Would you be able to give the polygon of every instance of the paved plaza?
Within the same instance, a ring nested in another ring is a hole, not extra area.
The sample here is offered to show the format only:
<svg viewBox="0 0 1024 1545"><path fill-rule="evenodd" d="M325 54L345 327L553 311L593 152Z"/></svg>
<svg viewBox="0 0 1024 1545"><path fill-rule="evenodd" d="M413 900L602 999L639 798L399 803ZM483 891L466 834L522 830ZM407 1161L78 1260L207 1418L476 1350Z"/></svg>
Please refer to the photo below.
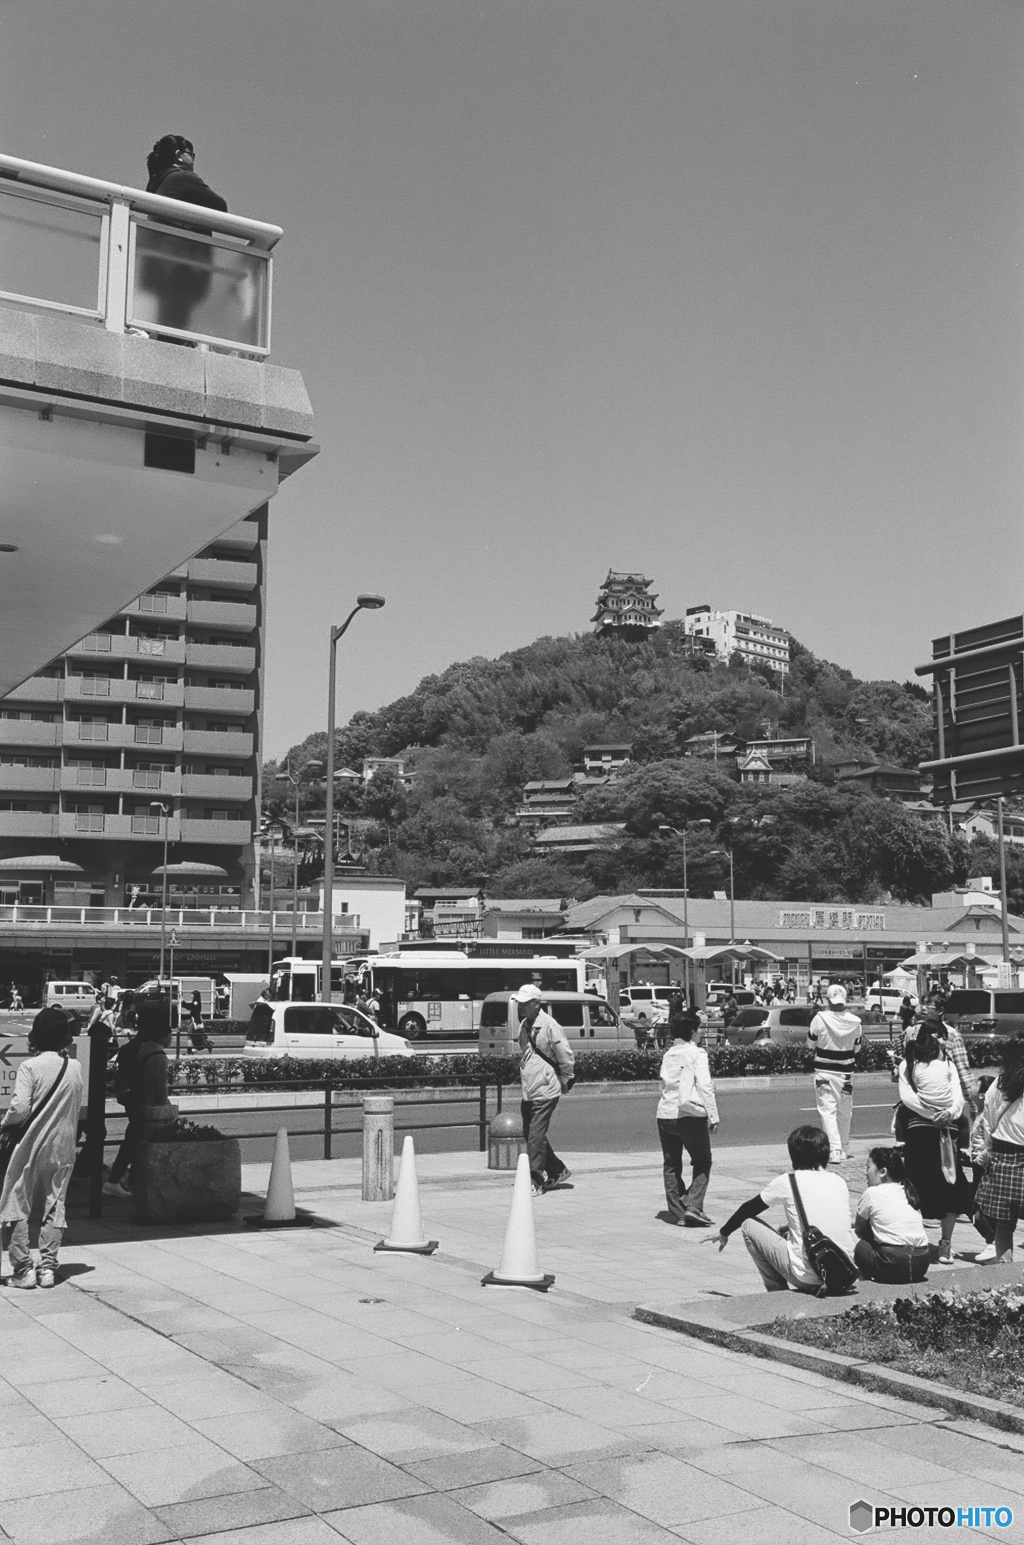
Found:
<svg viewBox="0 0 1024 1545"><path fill-rule="evenodd" d="M557 1276L551 1293L480 1287L482 1273L499 1264L513 1176L486 1170L481 1154L425 1155L418 1164L424 1225L441 1249L432 1257L373 1254L372 1244L389 1230L390 1204L363 1204L356 1160L296 1164L296 1199L325 1226L262 1233L235 1226L158 1231L133 1225L128 1203L110 1202L101 1223L74 1222L62 1252L66 1279L53 1291L0 1293L0 1538L21 1545L136 1545L183 1541L206 1545L386 1545L653 1545L800 1544L850 1538L849 1505L862 1498L880 1506L1011 1506L1012 1527L953 1531L954 1537L1024 1541L1024 1439L936 1410L690 1339L631 1319L637 1302L755 1293L760 1283L739 1237L721 1255L700 1233L661 1222L660 1158L650 1154L568 1154L574 1182L534 1203L541 1268ZM781 1148L718 1148L707 1207L718 1220L785 1164ZM268 1166L246 1166L247 1190L264 1190ZM961 1224L954 1244L973 1252L978 1238ZM848 1166L855 1195L863 1159Z"/></svg>

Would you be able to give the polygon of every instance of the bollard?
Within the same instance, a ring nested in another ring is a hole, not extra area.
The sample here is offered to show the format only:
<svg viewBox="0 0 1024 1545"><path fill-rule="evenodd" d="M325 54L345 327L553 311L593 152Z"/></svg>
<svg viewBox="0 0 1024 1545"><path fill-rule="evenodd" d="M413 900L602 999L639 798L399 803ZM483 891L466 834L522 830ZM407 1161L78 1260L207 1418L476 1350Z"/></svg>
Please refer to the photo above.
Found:
<svg viewBox="0 0 1024 1545"><path fill-rule="evenodd" d="M394 1150L394 1097L390 1095L364 1095L363 1100L363 1161L362 1200L367 1201L391 1200L394 1196L393 1168Z"/></svg>
<svg viewBox="0 0 1024 1545"><path fill-rule="evenodd" d="M488 1130L488 1170L516 1170L519 1155L526 1152L526 1147L521 1119L517 1113L497 1113L491 1120Z"/></svg>

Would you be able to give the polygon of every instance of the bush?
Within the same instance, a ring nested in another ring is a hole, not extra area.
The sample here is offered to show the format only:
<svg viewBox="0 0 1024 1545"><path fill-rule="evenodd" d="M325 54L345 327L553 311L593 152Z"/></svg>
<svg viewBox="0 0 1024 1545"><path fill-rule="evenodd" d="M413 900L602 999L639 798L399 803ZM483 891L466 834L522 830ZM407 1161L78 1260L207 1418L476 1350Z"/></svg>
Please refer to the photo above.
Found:
<svg viewBox="0 0 1024 1545"><path fill-rule="evenodd" d="M215 1127L195 1123L184 1117L178 1117L174 1122L160 1131L159 1142L203 1142L224 1140L225 1135Z"/></svg>

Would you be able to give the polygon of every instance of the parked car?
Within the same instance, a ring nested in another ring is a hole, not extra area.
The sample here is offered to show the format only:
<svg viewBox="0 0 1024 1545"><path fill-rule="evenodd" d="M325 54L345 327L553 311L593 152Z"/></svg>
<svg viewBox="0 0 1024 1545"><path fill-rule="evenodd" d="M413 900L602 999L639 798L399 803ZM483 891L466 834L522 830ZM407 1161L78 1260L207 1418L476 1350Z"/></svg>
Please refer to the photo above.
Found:
<svg viewBox="0 0 1024 1545"><path fill-rule="evenodd" d="M806 1043L808 1029L816 1011L812 1006L783 1003L774 1003L770 1006L756 1005L741 1006L730 1024L721 1033L728 1045L740 1045L769 1042L785 1045Z"/></svg>
<svg viewBox="0 0 1024 1545"><path fill-rule="evenodd" d="M669 1014L671 998L682 990L677 986L634 985L619 991L620 1013L630 1023L636 1025L654 1025L666 1022Z"/></svg>
<svg viewBox="0 0 1024 1545"><path fill-rule="evenodd" d="M345 1005L302 1002L260 1002L254 1004L247 1028L244 1052L258 1057L335 1058L356 1058L368 1056L414 1056L413 1048L407 1040L382 1029L356 1008Z"/></svg>
<svg viewBox="0 0 1024 1545"><path fill-rule="evenodd" d="M633 1046L634 1033L608 1003L592 994L553 991L545 994L542 1006L563 1029L573 1049L599 1050ZM518 1005L511 991L491 993L484 999L481 1009L479 1032L479 1048L481 1055L515 1052L519 1033Z"/></svg>
<svg viewBox="0 0 1024 1545"><path fill-rule="evenodd" d="M949 993L945 1001L944 1016L952 1024L957 1025L966 1043L996 1040L1024 1032L1024 991L1017 990L968 988L956 989Z"/></svg>
<svg viewBox="0 0 1024 1545"><path fill-rule="evenodd" d="M93 984L83 981L53 981L46 982L44 990L44 1005L49 1006L54 1005L81 1013L90 1014L96 1003L97 989Z"/></svg>

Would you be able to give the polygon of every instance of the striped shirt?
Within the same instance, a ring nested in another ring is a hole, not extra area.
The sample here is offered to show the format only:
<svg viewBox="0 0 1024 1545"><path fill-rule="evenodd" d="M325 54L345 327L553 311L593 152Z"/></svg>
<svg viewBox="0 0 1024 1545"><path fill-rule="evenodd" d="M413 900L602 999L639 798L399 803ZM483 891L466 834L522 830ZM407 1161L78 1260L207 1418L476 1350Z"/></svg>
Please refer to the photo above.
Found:
<svg viewBox="0 0 1024 1545"><path fill-rule="evenodd" d="M855 1055L861 1043L862 1033L861 1020L851 1012L822 1010L813 1018L808 1033L808 1043L814 1050L814 1073L828 1073L848 1076L853 1073Z"/></svg>

